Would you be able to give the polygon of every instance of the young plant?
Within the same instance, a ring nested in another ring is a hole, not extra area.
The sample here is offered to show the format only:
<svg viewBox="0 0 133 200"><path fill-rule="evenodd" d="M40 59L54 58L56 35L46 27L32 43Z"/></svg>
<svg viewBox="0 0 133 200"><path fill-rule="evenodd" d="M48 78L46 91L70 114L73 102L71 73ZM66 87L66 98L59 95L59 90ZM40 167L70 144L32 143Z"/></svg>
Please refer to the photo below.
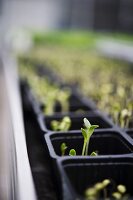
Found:
<svg viewBox="0 0 133 200"><path fill-rule="evenodd" d="M89 121L85 118L83 119L85 128L81 128L81 130L84 140L82 152L82 156L85 156L83 155L87 156L88 154L88 150L89 146L90 138L93 133L95 129L99 127L98 125L91 125ZM92 156L93 155L96 153L92 152Z"/></svg>
<svg viewBox="0 0 133 200"><path fill-rule="evenodd" d="M123 128L128 128L129 127L129 123L132 116L132 115L131 111L127 109L123 109L122 111L121 109L120 116L120 126Z"/></svg>
<svg viewBox="0 0 133 200"><path fill-rule="evenodd" d="M120 184L120 185L117 186L117 188L116 192L114 192L112 193L112 197L114 197L114 199L118 200L122 199L120 200L127 200L128 198L129 197L125 194L126 192L126 187L125 186Z"/></svg>
<svg viewBox="0 0 133 200"><path fill-rule="evenodd" d="M60 121L55 120L51 121L51 124L52 130L57 131L68 131L70 129L71 125L71 121L70 117L66 116Z"/></svg>
<svg viewBox="0 0 133 200"><path fill-rule="evenodd" d="M57 101L59 101L61 105L62 112L68 112L69 110L69 100L71 93L70 89L66 88L68 89L63 90L59 90L59 92L56 98L57 98Z"/></svg>
<svg viewBox="0 0 133 200"><path fill-rule="evenodd" d="M68 148L66 144L67 143L62 143L60 147L61 152L61 156L64 156L67 148Z"/></svg>
<svg viewBox="0 0 133 200"><path fill-rule="evenodd" d="M97 200L101 199L106 200L113 200L111 199L118 200L127 200L128 198L128 196L126 194L126 189L125 185L123 185L121 184L116 186L116 192L111 192L111 195L109 191L108 193L108 189L107 187L111 184L111 180L110 179L106 179L101 182L98 182L91 187L87 189L86 188L85 194L86 200ZM113 186L112 188L114 188Z"/></svg>
<svg viewBox="0 0 133 200"><path fill-rule="evenodd" d="M64 156L67 148L68 148L66 144L67 143L62 143L60 147L61 152L61 156ZM69 156L76 156L76 153L75 149L71 149L69 152Z"/></svg>
<svg viewBox="0 0 133 200"><path fill-rule="evenodd" d="M100 126L96 125L91 125L89 121L85 118L83 119L85 128L81 128L82 134L84 138L84 142L82 152L82 156L86 156L88 155L88 151L90 138L93 133L96 127L97 128ZM65 126L61 124L59 123L63 123L61 122L59 122L55 120L53 120L52 123L53 129L56 130L63 130L59 128L61 127L60 126L62 125L62 128L67 127ZM65 155L65 151L67 148L66 144L64 143L62 143L60 148L61 150L61 155ZM75 149L71 149L69 152L69 155L72 156L76 156L76 151ZM93 151L90 155L91 156L96 156L98 155L97 152ZM67 120L70 118L66 117Z"/></svg>
<svg viewBox="0 0 133 200"><path fill-rule="evenodd" d="M69 152L69 156L76 156L76 152L75 149L71 149Z"/></svg>

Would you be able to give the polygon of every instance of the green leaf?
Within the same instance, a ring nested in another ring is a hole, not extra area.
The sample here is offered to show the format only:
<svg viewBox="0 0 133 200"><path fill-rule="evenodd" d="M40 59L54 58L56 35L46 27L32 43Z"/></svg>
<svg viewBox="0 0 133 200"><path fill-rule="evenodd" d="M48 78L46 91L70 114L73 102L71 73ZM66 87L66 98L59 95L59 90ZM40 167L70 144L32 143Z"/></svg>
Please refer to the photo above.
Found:
<svg viewBox="0 0 133 200"><path fill-rule="evenodd" d="M87 141L87 133L85 129L81 128L81 131L85 141L86 139Z"/></svg>
<svg viewBox="0 0 133 200"><path fill-rule="evenodd" d="M91 156L97 156L98 154L97 153L93 151L90 155Z"/></svg>
<svg viewBox="0 0 133 200"><path fill-rule="evenodd" d="M70 117L66 116L62 119L62 120L60 124L60 129L61 131L65 131L69 130L71 125L71 121Z"/></svg>
<svg viewBox="0 0 133 200"><path fill-rule="evenodd" d="M95 129L99 127L98 125L91 125L91 126L88 130L88 134L90 138L93 133Z"/></svg>
<svg viewBox="0 0 133 200"><path fill-rule="evenodd" d="M83 119L84 123L84 124L87 129L91 127L91 125L88 119L86 118Z"/></svg>
<svg viewBox="0 0 133 200"><path fill-rule="evenodd" d="M71 149L69 152L69 156L76 156L76 152L75 149Z"/></svg>
<svg viewBox="0 0 133 200"><path fill-rule="evenodd" d="M91 128L95 129L99 127L99 125L91 125Z"/></svg>
<svg viewBox="0 0 133 200"><path fill-rule="evenodd" d="M52 130L57 131L59 127L59 122L56 120L52 120L51 122L51 126Z"/></svg>

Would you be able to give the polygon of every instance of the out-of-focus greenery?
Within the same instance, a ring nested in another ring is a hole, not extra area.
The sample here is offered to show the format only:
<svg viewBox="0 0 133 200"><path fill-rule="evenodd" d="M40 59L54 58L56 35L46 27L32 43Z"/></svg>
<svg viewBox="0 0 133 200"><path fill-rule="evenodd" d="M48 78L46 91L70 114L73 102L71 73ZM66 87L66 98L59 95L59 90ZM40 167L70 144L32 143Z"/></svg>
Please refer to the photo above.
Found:
<svg viewBox="0 0 133 200"><path fill-rule="evenodd" d="M45 33L40 33L36 32L32 35L32 39L33 39L35 45L56 45L68 47L74 47L78 48L85 47L94 47L98 39L110 39L128 41L132 41L133 43L133 35L126 34L122 33L114 32L116 33L99 32L77 31L60 31L62 32L57 31L43 34Z"/></svg>
<svg viewBox="0 0 133 200"><path fill-rule="evenodd" d="M54 114L54 110L57 102L60 103L61 108L62 112L68 112L69 110L69 100L68 102L71 93L69 89L68 88L64 89L65 90L59 88L58 85L55 84L50 82L49 80L38 75L36 68L31 65L26 65L20 64L20 74L21 78L27 81L30 87L38 101L44 105L44 112L47 116L48 115Z"/></svg>
<svg viewBox="0 0 133 200"><path fill-rule="evenodd" d="M35 45L58 45L58 46L79 48L86 47L93 47L95 45L96 39L97 39L103 36L99 33L88 32L86 31L82 32L64 31L62 32L56 32L43 34L41 33L37 33L33 34L33 40Z"/></svg>
<svg viewBox="0 0 133 200"><path fill-rule="evenodd" d="M35 34L33 37L35 42L35 46L26 57L36 60L40 63L44 63L48 67L55 71L54 72L58 74L64 82L66 82L78 85L84 95L90 97L94 100L98 107L98 108L107 113L113 118L114 122L118 124L122 127L128 127L132 125L128 123L133 120L133 91L132 76L133 72L132 68L128 64L121 61L112 60L99 56L95 50L90 48L95 46L97 39L104 37L101 33L89 33L62 32L64 33L40 34ZM123 34L114 34L107 36L110 37L117 38L121 39L132 40L132 36L128 36Z"/></svg>

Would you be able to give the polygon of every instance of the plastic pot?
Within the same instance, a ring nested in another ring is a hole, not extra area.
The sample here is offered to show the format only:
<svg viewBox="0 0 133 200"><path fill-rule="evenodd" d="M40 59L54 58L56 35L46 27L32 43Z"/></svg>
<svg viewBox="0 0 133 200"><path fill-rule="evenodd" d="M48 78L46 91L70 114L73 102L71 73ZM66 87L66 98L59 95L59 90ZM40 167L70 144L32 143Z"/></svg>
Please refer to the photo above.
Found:
<svg viewBox="0 0 133 200"><path fill-rule="evenodd" d="M100 182L104 180L105 179L110 179L111 183L107 191L108 195L111 196L112 192L116 191L116 187L118 184L122 184L126 186L127 190L126 194L130 194L130 198L128 199L133 199L133 192L132 188L133 182L133 158L123 157L124 158L100 159L91 159L93 158L88 159L84 158L80 159L67 159L63 158L59 160L58 161L58 167L61 172L61 177L60 177L62 184L60 188L62 195L62 200L85 200L84 195L85 197L85 192L87 188L91 187L98 182ZM103 196L101 196L97 199L101 199L103 200Z"/></svg>
<svg viewBox="0 0 133 200"><path fill-rule="evenodd" d="M99 125L99 129L110 128L114 127L113 126L113 124L109 119L98 112L89 112L85 114L80 114L76 115L71 113L67 114L68 118L69 116L71 120L71 124L70 131L73 130L80 130L83 125L83 118L87 118L90 122L91 124L95 124ZM52 131L51 122L54 120L61 121L65 115L66 114L57 114L50 116L45 116L41 114L40 115L38 118L39 123L41 128L44 132Z"/></svg>
<svg viewBox="0 0 133 200"><path fill-rule="evenodd" d="M98 151L98 156L95 157L98 157L103 156L108 157L121 155L122 156L126 154L131 154L133 151L133 143L129 143L121 134L120 132L111 130L107 130L99 131L101 130L96 130L91 137L90 142L88 154L89 155L94 151ZM66 132L68 133L62 132L58 133L58 132L51 133L47 133L44 135L48 150L50 155L52 159L56 159L61 156L61 152L60 147L62 143L66 143L67 147L68 147L66 151L65 155L69 155L69 150L71 149L75 149L77 153L77 157L81 157L83 144L83 137L81 133L81 131L73 131L71 132Z"/></svg>

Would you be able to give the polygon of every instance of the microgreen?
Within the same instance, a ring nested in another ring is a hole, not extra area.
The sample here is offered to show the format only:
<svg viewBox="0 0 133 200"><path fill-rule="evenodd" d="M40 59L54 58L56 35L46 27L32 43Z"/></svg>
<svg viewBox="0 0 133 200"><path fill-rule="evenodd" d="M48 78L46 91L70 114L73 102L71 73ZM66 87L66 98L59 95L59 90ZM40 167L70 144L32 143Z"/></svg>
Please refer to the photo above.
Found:
<svg viewBox="0 0 133 200"><path fill-rule="evenodd" d="M66 116L64 117L62 117L64 118L60 121L55 120L51 121L51 126L52 130L57 131L68 131L70 129L71 125L71 121L70 117Z"/></svg>
<svg viewBox="0 0 133 200"><path fill-rule="evenodd" d="M88 150L89 146L90 138L93 133L95 129L99 127L98 125L91 125L89 121L85 118L83 119L85 128L81 128L81 130L84 140L82 151L82 156L86 155L87 157L88 153ZM94 157L94 152L92 154Z"/></svg>
<svg viewBox="0 0 133 200"><path fill-rule="evenodd" d="M98 154L98 153L94 151L89 155L92 156L97 156Z"/></svg>
<svg viewBox="0 0 133 200"><path fill-rule="evenodd" d="M88 155L88 151L90 138L93 133L96 127L97 128L100 126L96 125L91 125L91 123L85 118L83 119L85 128L81 128L82 133L84 140L82 151L82 156L86 156ZM56 128L56 130L59 130L58 126L59 128L60 126L60 122L56 121L52 121L53 128ZM67 144L63 143L61 145L61 155L65 155L64 150L65 149L66 151L66 145ZM69 152L69 155L72 156L76 156L76 151L75 149L71 149ZM96 156L99 154L95 151L94 151L89 155L92 156Z"/></svg>
<svg viewBox="0 0 133 200"><path fill-rule="evenodd" d="M110 179L105 179L101 182L98 182L93 185L93 186L86 189L85 194L86 200L100 200L98 199L109 200L113 199L116 200L126 200L128 199L128 195L126 193L126 189L125 185L119 184L121 185L116 185L116 191L114 192L109 192L108 189L109 184L111 186L112 182ZM112 184L112 191L114 190L114 186ZM111 191L111 187L110 188Z"/></svg>
<svg viewBox="0 0 133 200"><path fill-rule="evenodd" d="M63 156L64 156L67 148L68 148L66 144L67 143L62 143L60 147L62 157Z"/></svg>
<svg viewBox="0 0 133 200"><path fill-rule="evenodd" d="M75 149L71 149L69 152L69 156L76 156L76 152Z"/></svg>

